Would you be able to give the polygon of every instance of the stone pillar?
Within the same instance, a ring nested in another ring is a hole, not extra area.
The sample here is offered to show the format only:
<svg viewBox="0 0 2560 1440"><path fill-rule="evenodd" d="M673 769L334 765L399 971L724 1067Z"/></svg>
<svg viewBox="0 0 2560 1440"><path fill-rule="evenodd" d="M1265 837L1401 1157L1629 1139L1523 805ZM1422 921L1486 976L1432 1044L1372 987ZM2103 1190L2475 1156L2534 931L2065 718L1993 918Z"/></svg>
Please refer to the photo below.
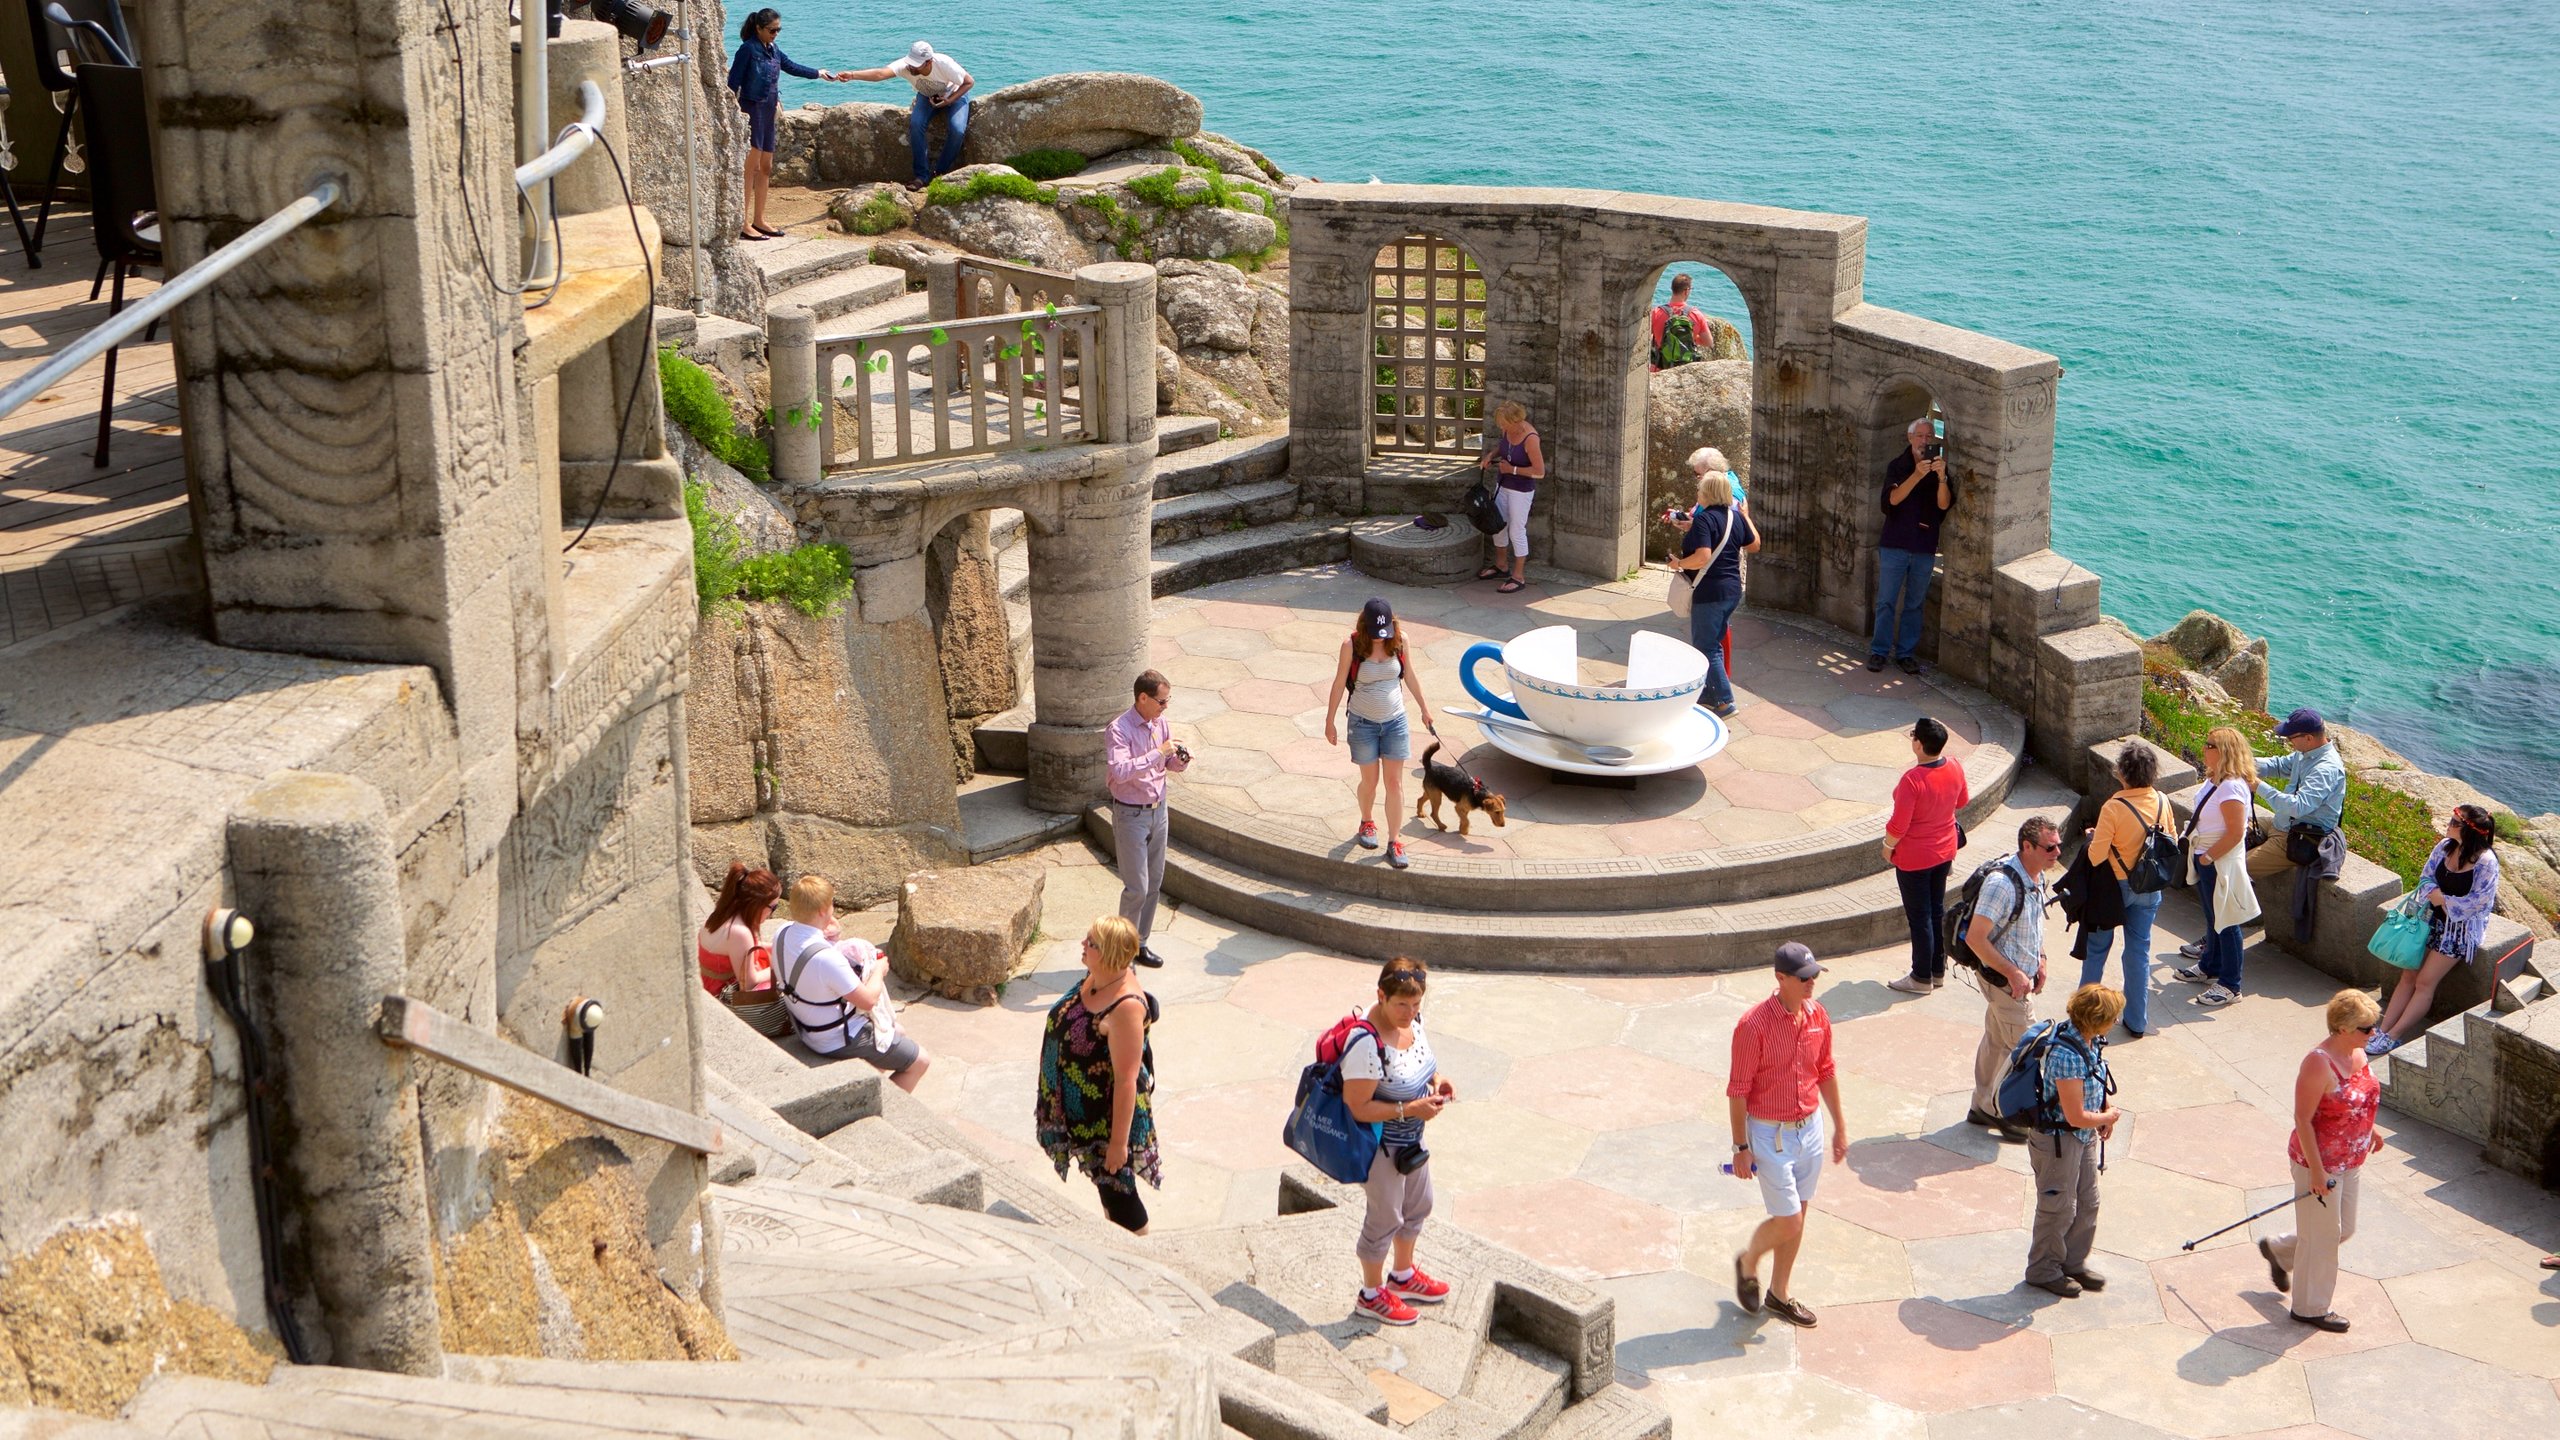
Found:
<svg viewBox="0 0 2560 1440"><path fill-rule="evenodd" d="M449 37L434 6L341 5L330 0L169 0L137 11L155 124L159 199L173 274L288 202L324 174L346 178L345 198L172 316L187 456L214 636L228 645L433 667L459 729L468 866L491 855L516 804L517 687L540 696L552 681L547 624L537 621L559 541L543 530L513 366L525 334L517 300L495 287L514 271L510 42L504 9L462 5ZM474 100L467 129L455 107L465 91Z"/></svg>
<svg viewBox="0 0 2560 1440"><path fill-rule="evenodd" d="M343 775L287 773L271 777L254 790L229 823L228 839L240 910L259 927L248 961L248 988L275 1065L275 1137L292 1265L310 1286L293 1303L315 1309L331 1364L432 1375L441 1373L442 1351L417 1090L404 1055L374 1033L381 1000L404 990L405 954L398 866L382 798L371 786Z"/></svg>
<svg viewBox="0 0 2560 1440"><path fill-rule="evenodd" d="M550 140L556 139L564 128L582 117L577 91L583 81L597 84L607 99L602 137L623 160L626 177L632 161L622 97L619 34L610 26L594 20L566 20L560 37L549 41L546 52ZM552 181L556 210L563 216L621 209L624 203L622 185L616 176L613 163L600 147L592 147Z"/></svg>
<svg viewBox="0 0 2560 1440"><path fill-rule="evenodd" d="M1124 471L1097 477L1065 490L1052 525L1031 524L1030 602L1034 651L1035 718L1028 731L1030 805L1041 810L1070 813L1105 799L1104 730L1130 702L1132 680L1145 668L1149 648L1153 458L1149 454ZM1103 324L1099 355L1086 357L1087 373L1102 378L1098 430L1106 443L1148 447L1154 436L1153 354L1155 274L1149 267L1130 262L1083 267L1075 273L1076 297L1101 308Z"/></svg>
<svg viewBox="0 0 2560 1440"><path fill-rule="evenodd" d="M767 317L769 390L773 418L772 473L777 482L813 485L822 477L824 461L815 407L819 402L814 313L802 305L775 310Z"/></svg>
<svg viewBox="0 0 2560 1440"><path fill-rule="evenodd" d="M959 319L959 256L946 253L934 253L926 259L926 292L928 299L928 318L938 322ZM937 347L936 352L938 357L942 347Z"/></svg>
<svg viewBox="0 0 2560 1440"><path fill-rule="evenodd" d="M1290 280L1291 361L1290 472L1305 498L1322 511L1337 514L1360 514L1370 432L1370 279L1376 247L1345 236L1355 228L1352 219L1293 204Z"/></svg>

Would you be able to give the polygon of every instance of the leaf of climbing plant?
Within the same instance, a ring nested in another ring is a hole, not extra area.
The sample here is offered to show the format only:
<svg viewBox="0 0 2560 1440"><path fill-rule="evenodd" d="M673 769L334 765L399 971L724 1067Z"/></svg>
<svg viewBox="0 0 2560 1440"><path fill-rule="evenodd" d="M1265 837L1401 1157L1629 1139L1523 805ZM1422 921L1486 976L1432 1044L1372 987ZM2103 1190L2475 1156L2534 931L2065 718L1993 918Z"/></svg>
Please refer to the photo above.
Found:
<svg viewBox="0 0 2560 1440"><path fill-rule="evenodd" d="M930 332L929 343L937 346L948 343L949 337L946 329L937 326Z"/></svg>

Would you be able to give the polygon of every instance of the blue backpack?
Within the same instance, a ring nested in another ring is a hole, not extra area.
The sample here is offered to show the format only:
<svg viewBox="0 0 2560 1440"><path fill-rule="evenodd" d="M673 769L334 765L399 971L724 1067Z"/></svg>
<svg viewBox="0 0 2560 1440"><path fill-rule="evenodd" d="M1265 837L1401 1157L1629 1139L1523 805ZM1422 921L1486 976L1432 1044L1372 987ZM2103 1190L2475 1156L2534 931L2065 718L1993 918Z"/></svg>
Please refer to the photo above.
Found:
<svg viewBox="0 0 2560 1440"><path fill-rule="evenodd" d="M2067 1045L2087 1059L2090 1075L2084 1090L2084 1110L2093 1113L2103 1108L2116 1088L2102 1056L2103 1039L2094 1047L2082 1041L2076 1029L2062 1020L2045 1020L2031 1025L2013 1048L1996 1093L2001 1116L2013 1124L2030 1127L2042 1133L2060 1133L2073 1128L2064 1117L2055 1087L2047 1077L2045 1061L2055 1045Z"/></svg>
<svg viewBox="0 0 2560 1440"><path fill-rule="evenodd" d="M1303 1068L1293 1106L1284 1125L1283 1144L1337 1182L1356 1185L1366 1182L1380 1145L1381 1125L1354 1120L1342 1092L1341 1057L1354 1033L1367 1033L1375 1040L1375 1028L1356 1011L1333 1025L1317 1042L1315 1060Z"/></svg>

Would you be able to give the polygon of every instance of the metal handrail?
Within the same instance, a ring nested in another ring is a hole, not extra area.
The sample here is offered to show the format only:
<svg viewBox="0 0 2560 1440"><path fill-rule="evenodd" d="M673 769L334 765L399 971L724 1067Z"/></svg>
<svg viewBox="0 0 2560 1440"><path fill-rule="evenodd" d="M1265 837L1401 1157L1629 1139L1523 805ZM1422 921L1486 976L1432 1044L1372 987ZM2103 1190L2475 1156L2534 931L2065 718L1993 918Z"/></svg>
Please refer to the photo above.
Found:
<svg viewBox="0 0 2560 1440"><path fill-rule="evenodd" d="M65 376L141 331L340 199L345 189L343 180L331 176L318 182L310 191L158 288L154 293L121 312L0 392L0 418L6 417Z"/></svg>
<svg viewBox="0 0 2560 1440"><path fill-rule="evenodd" d="M600 135L605 118L605 98L599 87L592 81L581 82L578 92L582 110L580 119L565 127L550 148L515 169L515 183L520 192L526 191L556 176L587 151Z"/></svg>

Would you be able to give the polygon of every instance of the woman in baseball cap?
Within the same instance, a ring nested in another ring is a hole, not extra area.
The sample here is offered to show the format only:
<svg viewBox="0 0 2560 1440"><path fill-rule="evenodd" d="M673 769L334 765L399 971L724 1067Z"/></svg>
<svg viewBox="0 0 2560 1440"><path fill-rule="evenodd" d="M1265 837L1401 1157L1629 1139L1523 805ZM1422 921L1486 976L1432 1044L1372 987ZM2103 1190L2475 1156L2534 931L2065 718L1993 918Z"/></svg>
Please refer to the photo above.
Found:
<svg viewBox="0 0 2560 1440"><path fill-rule="evenodd" d="M1360 772L1358 792L1362 820L1353 840L1363 849L1377 849L1380 843L1373 808L1383 779L1391 825L1401 825L1404 766L1412 757L1403 695L1409 692L1427 730L1437 734L1399 623L1387 599L1375 596L1364 604L1353 630L1341 645L1326 708L1325 737L1329 745L1340 743L1335 720L1335 710L1347 701L1350 755ZM1400 870L1409 864L1401 840L1388 840L1388 864Z"/></svg>

